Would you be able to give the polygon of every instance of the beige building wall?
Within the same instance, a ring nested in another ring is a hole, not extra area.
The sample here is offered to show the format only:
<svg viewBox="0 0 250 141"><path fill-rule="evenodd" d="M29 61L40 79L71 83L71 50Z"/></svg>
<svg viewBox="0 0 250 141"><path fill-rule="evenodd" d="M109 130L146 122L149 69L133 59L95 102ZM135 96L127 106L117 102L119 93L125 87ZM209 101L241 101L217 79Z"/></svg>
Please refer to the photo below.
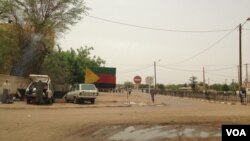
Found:
<svg viewBox="0 0 250 141"><path fill-rule="evenodd" d="M14 95L15 94L16 94L17 89L22 88L27 89L25 88L29 85L30 81L29 79L23 77L13 76L2 74L0 74L0 96L2 96L3 89L2 86L5 80L7 79L10 85L10 90L11 88L10 94Z"/></svg>

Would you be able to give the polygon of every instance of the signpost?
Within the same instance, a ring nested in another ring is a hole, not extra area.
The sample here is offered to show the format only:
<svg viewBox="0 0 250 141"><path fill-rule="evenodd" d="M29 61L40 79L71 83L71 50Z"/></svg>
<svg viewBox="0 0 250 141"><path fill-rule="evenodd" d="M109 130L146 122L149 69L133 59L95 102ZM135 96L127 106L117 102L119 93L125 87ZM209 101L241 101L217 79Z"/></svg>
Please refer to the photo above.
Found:
<svg viewBox="0 0 250 141"><path fill-rule="evenodd" d="M138 75L134 77L134 81L136 85L137 91L139 88L140 83L141 85L142 78Z"/></svg>
<svg viewBox="0 0 250 141"><path fill-rule="evenodd" d="M149 89L148 93L151 95L151 99L154 104L154 94L153 92L152 94L150 89L152 84L153 84L154 78L152 76L148 76L148 78L147 76L145 81L147 82L145 83L149 85Z"/></svg>
<svg viewBox="0 0 250 141"><path fill-rule="evenodd" d="M145 83L149 85L149 94L150 92L150 88L153 83L154 78L152 76L148 76L148 78L147 76L145 81L147 82Z"/></svg>
<svg viewBox="0 0 250 141"><path fill-rule="evenodd" d="M136 76L134 77L134 81L136 84L140 84L142 80L140 76Z"/></svg>

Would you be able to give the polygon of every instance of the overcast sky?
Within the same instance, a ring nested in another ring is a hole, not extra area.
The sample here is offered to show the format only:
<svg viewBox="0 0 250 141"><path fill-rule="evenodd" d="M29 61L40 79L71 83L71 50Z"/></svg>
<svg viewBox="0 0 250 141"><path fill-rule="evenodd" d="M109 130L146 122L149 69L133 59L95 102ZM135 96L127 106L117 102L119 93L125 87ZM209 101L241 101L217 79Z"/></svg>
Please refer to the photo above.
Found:
<svg viewBox="0 0 250 141"><path fill-rule="evenodd" d="M250 0L86 0L86 5L92 9L87 13L92 16L116 22L127 24L152 28L150 29L135 27L109 22L91 17L86 16L60 39L59 44L66 50L72 48L76 49L82 46L91 46L95 49L91 54L99 56L106 61L105 67L117 67L117 83L122 83L125 81L133 81L134 75L140 75L145 83L145 76L154 76L154 69L153 64L156 60L157 78L157 83L170 84L189 83L189 77L194 76L198 77L198 81L202 81L202 69L204 65L206 81L211 84L216 83L229 83L233 80L238 81L237 65L239 64L239 31L237 27L240 23L244 23L250 16ZM250 63L250 21L243 26L242 35L243 64ZM245 79L246 70L244 64L243 71L243 79ZM217 32L196 32L198 31L219 31ZM156 28L165 30L152 30ZM192 31L190 32L177 32L179 31Z"/></svg>

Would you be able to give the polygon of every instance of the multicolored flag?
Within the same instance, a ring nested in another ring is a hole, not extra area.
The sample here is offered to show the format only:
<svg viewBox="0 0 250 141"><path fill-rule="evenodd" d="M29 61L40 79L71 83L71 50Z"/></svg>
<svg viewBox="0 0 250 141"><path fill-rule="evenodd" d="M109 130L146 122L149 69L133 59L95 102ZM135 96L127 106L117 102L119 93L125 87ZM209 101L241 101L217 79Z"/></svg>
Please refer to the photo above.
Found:
<svg viewBox="0 0 250 141"><path fill-rule="evenodd" d="M101 78L97 75L87 67L86 66L85 75L85 83L89 84L94 83L100 79Z"/></svg>
<svg viewBox="0 0 250 141"><path fill-rule="evenodd" d="M86 67L85 74L85 83L90 83L95 84L97 88L115 88L116 86L116 68L99 67L92 67L90 68Z"/></svg>

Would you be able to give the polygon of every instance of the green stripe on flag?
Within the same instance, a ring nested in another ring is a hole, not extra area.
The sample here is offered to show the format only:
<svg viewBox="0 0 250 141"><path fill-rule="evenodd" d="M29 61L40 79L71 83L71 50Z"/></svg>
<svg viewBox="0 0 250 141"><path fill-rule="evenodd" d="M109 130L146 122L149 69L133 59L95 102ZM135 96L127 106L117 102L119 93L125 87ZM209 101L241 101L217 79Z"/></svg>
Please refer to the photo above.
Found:
<svg viewBox="0 0 250 141"><path fill-rule="evenodd" d="M90 68L94 73L99 74L111 74L115 75L116 73L116 68L101 67L92 67Z"/></svg>

